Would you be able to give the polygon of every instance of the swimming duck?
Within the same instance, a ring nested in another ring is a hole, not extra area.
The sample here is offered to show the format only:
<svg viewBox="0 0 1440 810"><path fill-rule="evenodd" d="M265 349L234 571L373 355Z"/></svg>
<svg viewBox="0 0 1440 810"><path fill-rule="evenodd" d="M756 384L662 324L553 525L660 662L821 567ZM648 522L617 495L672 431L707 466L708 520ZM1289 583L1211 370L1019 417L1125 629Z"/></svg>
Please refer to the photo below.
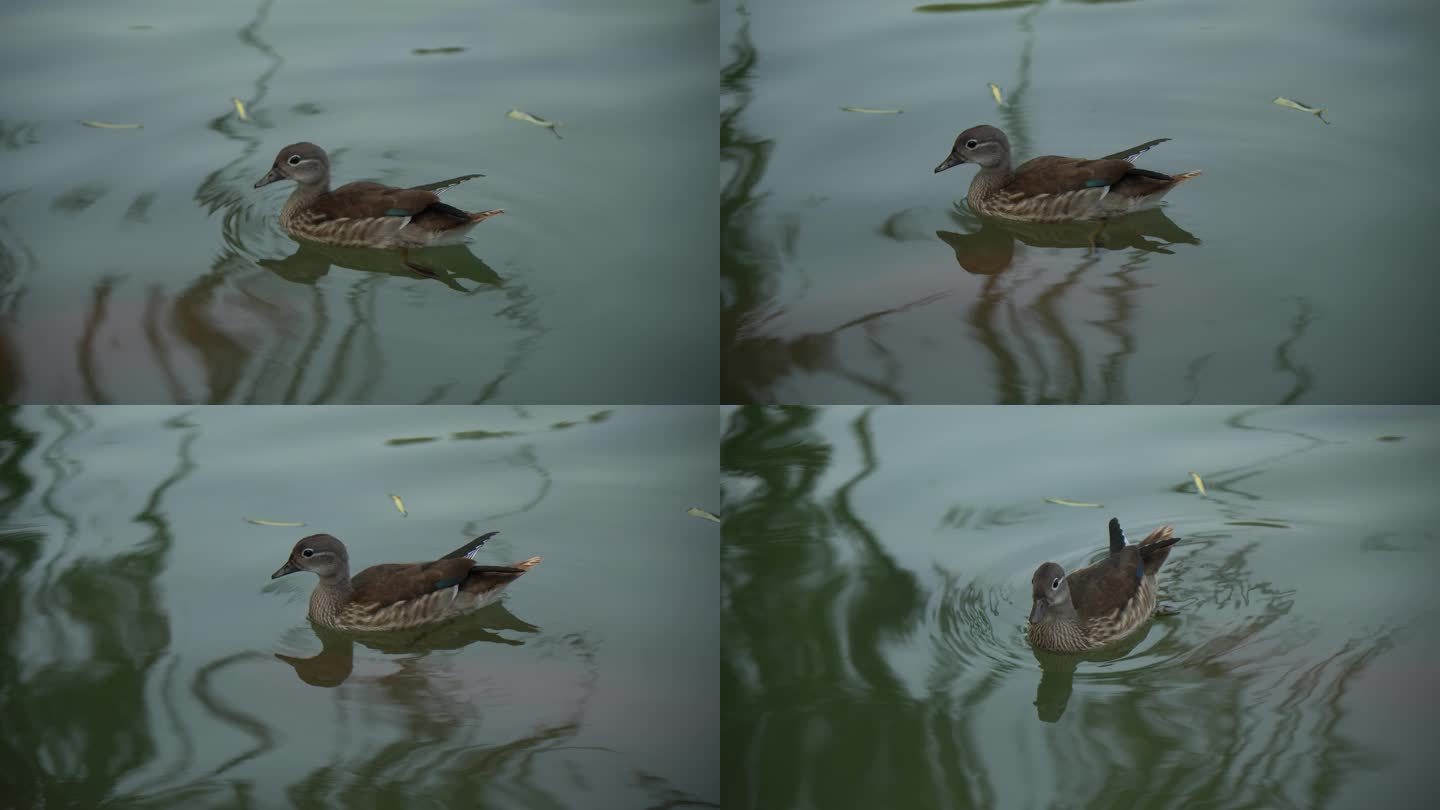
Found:
<svg viewBox="0 0 1440 810"><path fill-rule="evenodd" d="M1012 170L1010 144L1005 134L996 127L980 124L959 134L948 157L934 169L935 174L964 163L975 163L981 168L972 181L966 198L971 209L979 214L1035 222L1061 222L1104 218L1156 206L1167 193L1181 183L1201 174L1198 170L1172 175L1136 168L1131 161L1137 155L1168 139L1158 139L1131 150L1095 160L1054 156L1037 157Z"/></svg>
<svg viewBox="0 0 1440 810"><path fill-rule="evenodd" d="M1173 526L1161 526L1136 545L1128 545L1117 518L1109 521L1110 553L1104 559L1068 574L1057 563L1047 562L1038 567L1032 578L1032 605L1027 636L1036 648L1057 653L1080 653L1097 649L1131 634L1147 621L1156 607L1157 576L1173 545L1181 539L1173 536Z"/></svg>
<svg viewBox="0 0 1440 810"><path fill-rule="evenodd" d="M473 556L493 532L477 538L434 562L375 565L350 578L347 547L338 539L325 533L304 537L295 544L286 563L272 575L272 579L300 571L315 572L320 580L310 596L308 618L320 625L343 630L400 630L446 621L494 602L510 584L543 560L538 555L509 566L476 565Z"/></svg>
<svg viewBox="0 0 1440 810"><path fill-rule="evenodd" d="M253 186L257 188L287 179L298 183L281 210L280 227L294 237L342 247L363 247L383 249L404 249L463 242L467 232L482 221L503 213L503 208L472 213L441 202L438 194L460 183L483 175L466 175L446 182L411 188L398 188L367 181L351 182L331 191L329 158L325 151L314 143L302 142L286 146L278 153L270 170Z"/></svg>

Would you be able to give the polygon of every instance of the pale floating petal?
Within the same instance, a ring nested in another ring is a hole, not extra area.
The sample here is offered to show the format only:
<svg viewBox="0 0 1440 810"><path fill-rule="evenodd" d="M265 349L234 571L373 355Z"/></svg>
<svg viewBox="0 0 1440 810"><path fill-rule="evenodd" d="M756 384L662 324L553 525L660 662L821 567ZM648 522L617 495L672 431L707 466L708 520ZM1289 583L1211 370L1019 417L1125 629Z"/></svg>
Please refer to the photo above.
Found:
<svg viewBox="0 0 1440 810"><path fill-rule="evenodd" d="M1200 495L1208 497L1204 483L1201 477L1198 473L1192 471L1189 474L1197 489Z"/></svg>
<svg viewBox="0 0 1440 810"><path fill-rule="evenodd" d="M271 527L281 527L292 528L305 526L306 524L302 522L284 521L274 521L270 520L245 517L245 521L255 525Z"/></svg>
<svg viewBox="0 0 1440 810"><path fill-rule="evenodd" d="M686 514L690 516L712 521L716 523L722 523L721 518L713 513L698 507L691 507L686 510Z"/></svg>
<svg viewBox="0 0 1440 810"><path fill-rule="evenodd" d="M88 127L106 129L136 129L143 128L142 124L121 123L117 123L87 120L82 120L78 123Z"/></svg>
<svg viewBox="0 0 1440 810"><path fill-rule="evenodd" d="M1321 108L1315 108L1297 101L1283 97L1277 97L1271 102L1277 105L1291 109L1316 115L1322 122L1328 125L1330 123L1325 120L1323 116L1325 109Z"/></svg>
<svg viewBox="0 0 1440 810"><path fill-rule="evenodd" d="M846 106L839 107L842 111L875 115L890 115L903 113L903 109L893 108L877 108Z"/></svg>
<svg viewBox="0 0 1440 810"><path fill-rule="evenodd" d="M402 516L408 516L408 513L400 496L391 493L390 497L396 509L400 512Z"/></svg>
<svg viewBox="0 0 1440 810"><path fill-rule="evenodd" d="M507 118L531 124L549 129L557 138L561 137L557 131L558 122L550 121L517 109L511 109L507 114Z"/></svg>
<svg viewBox="0 0 1440 810"><path fill-rule="evenodd" d="M992 82L987 84L998 106L1004 106L1005 104L1000 87L996 84Z"/></svg>
<svg viewBox="0 0 1440 810"><path fill-rule="evenodd" d="M1065 499L1055 498L1044 498L1046 502L1058 505L1070 507L1095 508L1103 508L1103 504L1088 502L1083 502Z"/></svg>
<svg viewBox="0 0 1440 810"><path fill-rule="evenodd" d="M232 102L240 120L244 121L248 121L249 119L244 103L241 99L232 97Z"/></svg>

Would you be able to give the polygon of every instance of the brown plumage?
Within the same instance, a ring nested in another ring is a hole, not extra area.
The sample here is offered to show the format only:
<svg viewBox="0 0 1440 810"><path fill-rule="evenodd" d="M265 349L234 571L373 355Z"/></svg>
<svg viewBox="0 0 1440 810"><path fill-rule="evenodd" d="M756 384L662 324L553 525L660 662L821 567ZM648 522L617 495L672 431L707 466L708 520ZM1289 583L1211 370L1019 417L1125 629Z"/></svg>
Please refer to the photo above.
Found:
<svg viewBox="0 0 1440 810"><path fill-rule="evenodd" d="M1066 575L1062 567L1052 561L1041 564L1032 578L1032 606L1028 636L1035 647L1053 652L1072 653L1089 651L1124 637L1143 625L1155 608L1158 572L1168 557L1170 547L1179 541L1170 525L1158 528L1137 545L1126 545L1117 519L1110 520L1110 554L1098 562Z"/></svg>
<svg viewBox="0 0 1440 810"><path fill-rule="evenodd" d="M425 186L404 189L361 180L331 190L328 155L314 143L302 142L287 146L277 154L270 171L255 184L256 188L283 180L294 180L298 185L281 210L280 227L295 237L338 246L398 249L457 243L476 224L501 213L503 209L469 212L441 202L438 194L462 181L482 176L474 174Z"/></svg>
<svg viewBox="0 0 1440 810"><path fill-rule="evenodd" d="M1201 173L1197 171L1171 175L1135 167L1130 160L1166 139L1160 139L1096 160L1055 156L1037 157L1012 170L1009 140L1000 129L983 124L963 131L956 139L948 157L933 170L937 173L963 163L974 163L982 167L973 180L966 198L972 210L985 215L1035 222L1058 222L1102 218L1155 206L1172 188Z"/></svg>
<svg viewBox="0 0 1440 810"><path fill-rule="evenodd" d="M476 565L471 557L493 533L489 533L438 559L430 562L375 565L350 578L348 553L343 543L331 535L316 534L297 541L286 564L272 575L272 579L302 570L316 573L320 579L310 598L309 618L320 624L347 630L396 630L444 621L495 601L509 584L542 561L535 556L511 566Z"/></svg>
<svg viewBox="0 0 1440 810"><path fill-rule="evenodd" d="M1019 166L1005 190L1023 195L1053 194L1107 186L1112 193L1125 193L1134 196L1144 196L1174 184L1174 178L1161 173L1137 168L1127 161L1119 159L1103 159L1091 160L1053 156L1041 156Z"/></svg>

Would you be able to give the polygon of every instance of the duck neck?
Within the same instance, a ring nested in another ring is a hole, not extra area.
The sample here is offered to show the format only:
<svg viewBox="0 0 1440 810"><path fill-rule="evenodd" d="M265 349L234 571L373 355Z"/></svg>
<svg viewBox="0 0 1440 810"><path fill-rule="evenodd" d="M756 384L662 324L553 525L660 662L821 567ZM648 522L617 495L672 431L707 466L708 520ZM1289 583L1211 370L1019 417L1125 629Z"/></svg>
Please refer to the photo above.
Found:
<svg viewBox="0 0 1440 810"><path fill-rule="evenodd" d="M972 210L978 210L982 201L992 192L1008 183L1014 177L1010 162L1007 158L1004 162L994 166L982 166L971 182L967 198Z"/></svg>
<svg viewBox="0 0 1440 810"><path fill-rule="evenodd" d="M1042 624L1052 622L1058 624L1078 624L1078 613L1068 597L1061 601L1047 605L1041 620Z"/></svg>
<svg viewBox="0 0 1440 810"><path fill-rule="evenodd" d="M329 192L328 177L314 184L298 184L287 200L281 211L281 221L286 221L297 212L308 206L317 198Z"/></svg>
<svg viewBox="0 0 1440 810"><path fill-rule="evenodd" d="M1047 614L1039 624L1030 626L1029 636L1047 650L1060 652L1078 652L1086 649L1091 645L1073 615L1069 618Z"/></svg>
<svg viewBox="0 0 1440 810"><path fill-rule="evenodd" d="M333 624L335 616L349 603L352 593L352 587L347 565L328 577L322 577L310 596L309 616L323 624Z"/></svg>

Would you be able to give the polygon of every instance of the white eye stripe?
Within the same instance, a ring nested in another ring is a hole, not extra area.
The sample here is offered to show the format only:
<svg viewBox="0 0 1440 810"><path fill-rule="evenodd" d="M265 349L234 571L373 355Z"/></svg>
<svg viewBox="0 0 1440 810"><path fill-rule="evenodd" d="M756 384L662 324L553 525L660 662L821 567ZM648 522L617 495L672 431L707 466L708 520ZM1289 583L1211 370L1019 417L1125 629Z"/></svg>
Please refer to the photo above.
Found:
<svg viewBox="0 0 1440 810"><path fill-rule="evenodd" d="M311 549L307 548L302 551L302 556L308 558L313 556L315 552Z"/></svg>
<svg viewBox="0 0 1440 810"><path fill-rule="evenodd" d="M1052 583L1052 590L1058 590L1062 581L1060 578L1055 578Z"/></svg>
<svg viewBox="0 0 1440 810"><path fill-rule="evenodd" d="M978 144L977 140L971 139L965 144L966 148L970 149L974 149Z"/></svg>
<svg viewBox="0 0 1440 810"><path fill-rule="evenodd" d="M293 155L287 160L288 164L294 166L301 162L301 158L297 155Z"/></svg>

